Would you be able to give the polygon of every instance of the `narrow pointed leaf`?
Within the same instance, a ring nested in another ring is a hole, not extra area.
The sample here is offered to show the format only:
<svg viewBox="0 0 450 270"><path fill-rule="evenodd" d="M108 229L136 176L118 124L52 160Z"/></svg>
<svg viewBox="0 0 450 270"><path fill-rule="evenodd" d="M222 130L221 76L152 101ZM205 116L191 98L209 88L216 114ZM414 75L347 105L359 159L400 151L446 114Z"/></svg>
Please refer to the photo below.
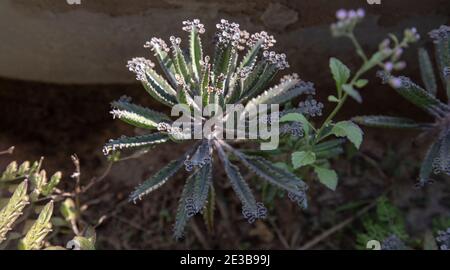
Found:
<svg viewBox="0 0 450 270"><path fill-rule="evenodd" d="M438 157L439 153L440 141L436 141L431 145L426 154L424 160L423 159L420 169L419 178L419 182L422 186L430 181L430 175L432 174L435 160Z"/></svg>
<svg viewBox="0 0 450 270"><path fill-rule="evenodd" d="M168 141L169 137L166 133L153 133L151 134L132 137L122 137L118 139L109 141L103 148L103 151L105 155L109 154L112 151L123 149L132 148L147 147L156 144L162 143Z"/></svg>
<svg viewBox="0 0 450 270"><path fill-rule="evenodd" d="M173 233L175 239L181 239L184 235L184 231L187 223L190 218L195 215L195 211L193 203L193 198L195 190L195 180L192 174L188 179L187 179L180 198L175 219L175 223Z"/></svg>
<svg viewBox="0 0 450 270"><path fill-rule="evenodd" d="M197 27L192 27L192 29L190 33L190 54L192 69L195 77L198 81L200 79L201 71L201 67L200 62L203 58L202 47L199 33Z"/></svg>
<svg viewBox="0 0 450 270"><path fill-rule="evenodd" d="M419 63L421 74L422 80L425 86L425 89L429 92L434 96L436 96L437 88L436 80L431 60L429 55L425 49L421 48L420 48L418 52Z"/></svg>
<svg viewBox="0 0 450 270"><path fill-rule="evenodd" d="M400 117L384 116L378 116L374 115L372 116L360 116L352 118L352 122L353 121L359 124L371 127L391 128L410 129L419 129L426 128L430 126L430 124L424 123L418 123L412 119Z"/></svg>
<svg viewBox="0 0 450 270"><path fill-rule="evenodd" d="M145 128L149 129L153 129L157 127L158 123L163 122L171 123L171 121L169 117L164 114L160 113L144 107L124 101L120 101L112 102L112 107L114 108L111 112L112 115L127 123L137 127Z"/></svg>
<svg viewBox="0 0 450 270"><path fill-rule="evenodd" d="M157 189L167 182L170 178L184 166L185 156L182 156L182 158L172 161L167 165L151 177L136 188L129 196L129 200L134 202L141 199L144 196Z"/></svg>
<svg viewBox="0 0 450 270"><path fill-rule="evenodd" d="M52 231L52 225L50 221L53 211L53 201L46 204L40 213L37 220L33 224L26 234L24 238L19 242L19 249L24 250L36 250L42 248L43 244L44 244L44 240L48 233Z"/></svg>
<svg viewBox="0 0 450 270"><path fill-rule="evenodd" d="M29 198L27 195L27 189L28 185L27 181L23 181L15 190L12 196L9 200L7 204L0 211L0 243L6 239L6 234L11 230L14 223L18 218L22 215L24 207L29 203Z"/></svg>

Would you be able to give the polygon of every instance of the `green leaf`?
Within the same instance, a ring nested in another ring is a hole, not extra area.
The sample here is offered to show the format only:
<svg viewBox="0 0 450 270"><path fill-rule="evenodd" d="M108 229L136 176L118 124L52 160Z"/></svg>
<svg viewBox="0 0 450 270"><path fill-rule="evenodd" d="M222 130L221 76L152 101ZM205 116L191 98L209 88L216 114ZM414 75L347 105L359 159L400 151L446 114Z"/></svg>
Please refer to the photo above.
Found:
<svg viewBox="0 0 450 270"><path fill-rule="evenodd" d="M202 67L201 69L200 61L203 59L203 55L200 37L199 34L197 27L192 27L192 29L190 35L190 53L192 68L194 75L197 80L199 80L201 72Z"/></svg>
<svg viewBox="0 0 450 270"><path fill-rule="evenodd" d="M62 173L61 172L57 172L55 173L54 173L50 179L50 180L42 189L42 194L43 196L47 196L51 194L59 183L62 177Z"/></svg>
<svg viewBox="0 0 450 270"><path fill-rule="evenodd" d="M8 202L7 205L2 208L0 212L0 243L6 239L6 235L12 228L13 223L22 215L24 207L29 203L29 198L27 194L28 181L23 181L15 190L12 196Z"/></svg>
<svg viewBox="0 0 450 270"><path fill-rule="evenodd" d="M186 181L182 193L180 197L176 215L175 219L175 223L173 233L174 238L178 240L182 238L184 234L184 230L189 219L194 215L194 211L189 208L194 207L190 203L194 195L195 183L194 179L194 175L190 175Z"/></svg>
<svg viewBox="0 0 450 270"><path fill-rule="evenodd" d="M208 230L208 232L212 233L214 229L214 221L215 201L216 195L214 189L212 182L211 181L208 196L205 209L202 212L205 224Z"/></svg>
<svg viewBox="0 0 450 270"><path fill-rule="evenodd" d="M399 88L394 88L396 92L397 92L412 103L426 111L432 113L436 111L448 110L448 106L444 104L431 94L416 84L406 77L402 77L402 84Z"/></svg>
<svg viewBox="0 0 450 270"><path fill-rule="evenodd" d="M308 85L302 86L304 85L299 85L300 80L296 79L291 79L293 80L288 80L277 85L265 91L258 96L249 101L246 106L246 111L250 108L255 108L252 106L256 106L260 104L282 104L302 94L310 91L312 89Z"/></svg>
<svg viewBox="0 0 450 270"><path fill-rule="evenodd" d="M387 57L384 53L379 51L372 55L372 56L368 61L363 67L362 71L367 71L379 64L383 62L386 58Z"/></svg>
<svg viewBox="0 0 450 270"><path fill-rule="evenodd" d="M67 243L66 248L72 250L95 250L95 246L93 242L89 239L85 237L79 236L77 236Z"/></svg>
<svg viewBox="0 0 450 270"><path fill-rule="evenodd" d="M261 48L261 46L263 42L263 40L258 40L260 41L256 42L254 46L248 50L247 54L244 56L242 61L239 66L239 68L242 68L253 65L256 60L258 54Z"/></svg>
<svg viewBox="0 0 450 270"><path fill-rule="evenodd" d="M354 123L350 121L342 121L337 123L333 126L333 127L331 131L333 134L339 137L347 137L354 145L358 150L362 142L363 137L363 133L359 126Z"/></svg>
<svg viewBox="0 0 450 270"><path fill-rule="evenodd" d="M146 81L143 82L143 85L146 91L154 98L165 105L172 106L176 103L176 92L165 79L158 74L151 68L146 69Z"/></svg>
<svg viewBox="0 0 450 270"><path fill-rule="evenodd" d="M118 150L126 148L130 148L147 147L152 145L161 143L165 142L169 140L169 136L164 133L159 132L155 133L144 135L132 137L122 137L118 139L109 141L111 142L106 143L104 147L103 146L103 151L105 155L109 154L112 151Z"/></svg>
<svg viewBox="0 0 450 270"><path fill-rule="evenodd" d="M344 84L343 86L342 84L342 90L345 92L359 103L363 102L362 101L362 98L359 92L352 87L352 86L348 84Z"/></svg>
<svg viewBox="0 0 450 270"><path fill-rule="evenodd" d="M336 97L332 95L330 95L329 97L328 95L328 100L329 102L333 102L338 103L339 101L340 100Z"/></svg>
<svg viewBox="0 0 450 270"><path fill-rule="evenodd" d="M439 153L440 141L436 141L431 145L426 154L424 160L423 160L420 168L419 179L419 183L424 184L429 183L430 179L430 175L432 174L433 170L433 164L436 158L438 157Z"/></svg>
<svg viewBox="0 0 450 270"><path fill-rule="evenodd" d="M183 155L182 157L177 160L172 161L158 172L151 177L139 186L130 194L129 199L134 202L141 199L144 196L157 189L167 182L169 178L177 172L183 167L186 156L187 155Z"/></svg>
<svg viewBox="0 0 450 270"><path fill-rule="evenodd" d="M298 151L300 152L296 152L292 153L292 162L294 169L295 169L308 165L313 164L316 160L316 156L314 152L308 151Z"/></svg>
<svg viewBox="0 0 450 270"><path fill-rule="evenodd" d="M338 183L338 178L337 173L333 170L321 167L315 166L314 170L318 177L320 182L330 189L334 191L335 191Z"/></svg>
<svg viewBox="0 0 450 270"><path fill-rule="evenodd" d="M300 122L305 132L305 134L309 134L309 132L311 128L314 129L312 125L302 114L298 113L288 113L280 118L280 123L285 122Z"/></svg>
<svg viewBox="0 0 450 270"><path fill-rule="evenodd" d="M257 175L267 181L287 191L294 196L298 204L305 208L307 207L307 202L306 191L308 187L306 183L297 176L287 170L275 166L269 161L261 157L255 156L245 156L241 151L234 150L234 154L242 161L242 163L255 173Z"/></svg>
<svg viewBox="0 0 450 270"><path fill-rule="evenodd" d="M202 211L204 207L208 197L209 191L212 181L212 166L211 162L209 162L195 172L194 195L193 201L195 208L196 212Z"/></svg>
<svg viewBox="0 0 450 270"><path fill-rule="evenodd" d="M418 52L419 64L422 80L425 85L425 89L429 92L434 96L436 96L437 90L437 85L432 63L429 55L425 49L421 48L420 48Z"/></svg>
<svg viewBox="0 0 450 270"><path fill-rule="evenodd" d="M360 116L352 118L352 122L353 121L359 124L371 127L391 128L412 129L420 129L430 127L430 124L424 123L418 123L411 119L407 118L400 117L384 116L378 116L374 115L372 116Z"/></svg>
<svg viewBox="0 0 450 270"><path fill-rule="evenodd" d="M341 86L347 82L350 77L350 69L338 59L331 57L330 60L329 64L334 80L335 80L337 89L341 89Z"/></svg>
<svg viewBox="0 0 450 270"><path fill-rule="evenodd" d="M24 250L34 250L39 249L43 246L44 242L44 238L46 237L48 233L52 231L52 225L50 221L53 211L53 201L49 201L51 202L47 203L40 213L38 218L33 224L26 234L24 238L19 242L19 249Z"/></svg>
<svg viewBox="0 0 450 270"><path fill-rule="evenodd" d="M60 207L60 211L65 220L71 222L75 221L77 215L75 203L72 198L67 198L62 202Z"/></svg>
<svg viewBox="0 0 450 270"><path fill-rule="evenodd" d="M366 79L360 79L355 82L355 86L358 88L362 88L366 86L368 84L368 80Z"/></svg>
<svg viewBox="0 0 450 270"><path fill-rule="evenodd" d="M112 115L129 124L142 128L153 129L157 127L158 123L162 122L166 122L170 123L171 121L169 117L162 113L122 100L111 102L111 106L114 108L111 112Z"/></svg>

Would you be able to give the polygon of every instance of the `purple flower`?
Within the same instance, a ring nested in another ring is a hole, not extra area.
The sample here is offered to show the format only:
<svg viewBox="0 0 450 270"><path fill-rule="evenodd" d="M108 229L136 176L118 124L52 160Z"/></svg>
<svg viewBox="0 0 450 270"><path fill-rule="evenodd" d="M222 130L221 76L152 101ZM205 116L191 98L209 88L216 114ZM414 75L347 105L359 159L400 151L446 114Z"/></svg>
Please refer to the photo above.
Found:
<svg viewBox="0 0 450 270"><path fill-rule="evenodd" d="M343 20L347 18L347 14L348 15L346 10L342 9L341 9L337 11L336 14L336 18L340 20Z"/></svg>
<svg viewBox="0 0 450 270"><path fill-rule="evenodd" d="M364 18L365 17L365 13L364 9L361 9L361 8L356 11L358 17L360 18Z"/></svg>
<svg viewBox="0 0 450 270"><path fill-rule="evenodd" d="M398 88L402 86L402 80L398 78L393 77L393 78L390 79L389 82L390 85L395 88Z"/></svg>
<svg viewBox="0 0 450 270"><path fill-rule="evenodd" d="M391 72L393 70L394 66L392 62L386 62L384 65L384 69L389 72Z"/></svg>

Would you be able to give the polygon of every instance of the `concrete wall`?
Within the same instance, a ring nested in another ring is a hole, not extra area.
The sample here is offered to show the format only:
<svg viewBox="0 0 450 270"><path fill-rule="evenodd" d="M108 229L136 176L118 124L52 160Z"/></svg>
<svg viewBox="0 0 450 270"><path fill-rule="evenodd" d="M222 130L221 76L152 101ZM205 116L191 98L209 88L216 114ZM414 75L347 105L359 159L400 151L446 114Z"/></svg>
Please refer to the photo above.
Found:
<svg viewBox="0 0 450 270"><path fill-rule="evenodd" d="M350 62L356 60L348 56L351 45L344 40L333 39L329 32L329 24L334 21L334 11L341 7L364 7L370 15L358 32L364 44L371 44L376 46L376 42L388 32L398 32L407 26L417 26L422 34L441 24L449 22L450 0L431 0L423 1L401 0L382 0L381 6L370 6L363 0L301 0L293 1L257 0L205 0L201 1L185 0L81 0L81 5L68 5L66 0L0 0L0 77L47 82L84 84L91 83L128 83L135 79L125 68L126 61L133 56L149 56L150 52L141 48L144 42L154 35L166 38L172 34L185 37L186 33L181 30L181 21L191 18L200 18L206 26L207 32L205 37L210 38L215 28L215 22L221 18L226 18L240 23L244 29L251 31L266 30L275 35L278 42L275 50L286 52L293 70L307 80L318 80L328 75L327 66L330 55L336 55Z"/></svg>

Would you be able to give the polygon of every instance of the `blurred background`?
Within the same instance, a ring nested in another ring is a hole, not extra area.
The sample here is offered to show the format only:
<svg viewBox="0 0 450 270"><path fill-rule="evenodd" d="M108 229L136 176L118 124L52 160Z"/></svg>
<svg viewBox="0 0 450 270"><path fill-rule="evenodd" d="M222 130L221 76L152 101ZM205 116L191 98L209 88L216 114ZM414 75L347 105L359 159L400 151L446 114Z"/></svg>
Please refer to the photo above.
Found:
<svg viewBox="0 0 450 270"><path fill-rule="evenodd" d="M45 155L45 167L51 172L61 169L66 177L66 184L71 185L69 176L73 171L70 155L76 153L81 161L82 181L88 181L105 170L106 161L100 149L108 139L135 133L131 127L114 120L109 115L109 103L123 95L131 96L135 102L163 111L167 110L149 97L125 66L130 58L140 56L151 58L151 52L142 45L153 36L167 40L170 35L186 38L188 33L181 31L181 21L198 17L205 25L204 47L208 50L217 21L223 18L236 22L250 32L265 30L277 38L276 51L286 53L291 67L288 72L297 72L303 80L315 82L319 100L323 102L327 111L326 97L333 92L334 85L328 67L329 57L336 56L351 67L357 67L360 63L349 40L332 38L329 27L335 20L335 11L341 8L364 8L368 16L355 32L367 52L375 51L380 41L389 33L401 35L405 28L415 26L423 38L416 47L410 48L404 57L408 65L405 74L419 81L417 47L433 48L427 33L442 24L450 24L450 2L446 0L381 0L381 5L370 5L364 0L246 0L126 0L81 0L81 4L70 5L64 0L0 0L0 150L13 145L17 148L12 156L0 156L0 169L12 160L36 159ZM185 240L177 243L171 239L171 228L178 198L184 178L182 174L137 205L122 203L137 184L182 152L182 148L164 144L143 157L118 163L104 180L84 195L84 201L89 205L88 214L94 222L106 213L110 216L97 228L99 248L119 249L218 248L299 248L333 225L352 216L353 207L337 211L336 206L370 201L388 188L393 189L395 204L406 213L409 230L416 234L423 233L434 217L448 215L450 202L448 182L436 184L425 192L418 192L410 188L414 183L424 146L415 144L412 152L409 132L367 130L361 155L350 156L335 163L341 176L340 185L335 193L321 188L313 189L311 207L303 212L285 198L278 198L272 207L269 221L249 225L241 218L239 205L220 171L215 176L218 185L223 187L214 233L206 233L201 217L196 217ZM400 97L371 74L369 86L363 91L363 105L350 101L339 117L343 119L361 114L389 114L427 120L427 116ZM354 233L358 226L356 222L313 247L327 249L354 248Z"/></svg>

